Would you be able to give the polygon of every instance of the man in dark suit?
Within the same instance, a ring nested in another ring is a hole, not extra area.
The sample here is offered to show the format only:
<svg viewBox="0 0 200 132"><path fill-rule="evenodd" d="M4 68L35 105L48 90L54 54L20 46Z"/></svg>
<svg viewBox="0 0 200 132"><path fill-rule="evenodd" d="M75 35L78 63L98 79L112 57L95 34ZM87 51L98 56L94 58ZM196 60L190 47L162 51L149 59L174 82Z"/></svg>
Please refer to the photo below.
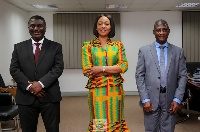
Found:
<svg viewBox="0 0 200 132"><path fill-rule="evenodd" d="M31 17L28 22L28 27L31 39L24 41L14 45L14 50L12 56L10 67L10 73L13 78L17 84L16 102L19 107L19 115L21 123L22 132L36 132L37 130L38 117L40 112L47 132L59 132L60 114L60 109L61 93L58 79L61 75L63 71L64 65L63 60L62 47L60 44L45 38L44 35L46 31L46 23L43 17L35 15Z"/></svg>
<svg viewBox="0 0 200 132"><path fill-rule="evenodd" d="M143 107L144 114L144 118L145 132L174 132L176 117L175 115L177 111L183 97L187 80L187 76L185 60L184 58L183 49L171 44L167 42L168 34L169 36L170 30L167 21L161 19L155 22L154 27L153 34L155 35L156 41L151 44L145 46L140 48L138 56L138 61L136 69L136 82L138 90L140 97L140 106Z"/></svg>

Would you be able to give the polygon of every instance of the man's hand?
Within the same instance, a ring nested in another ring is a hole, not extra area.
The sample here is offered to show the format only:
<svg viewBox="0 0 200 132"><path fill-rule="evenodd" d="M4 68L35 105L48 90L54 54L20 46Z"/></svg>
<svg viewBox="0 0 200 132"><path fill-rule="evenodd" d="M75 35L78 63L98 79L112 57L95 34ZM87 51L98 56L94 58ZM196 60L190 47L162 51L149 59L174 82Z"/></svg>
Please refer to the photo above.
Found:
<svg viewBox="0 0 200 132"><path fill-rule="evenodd" d="M41 90L36 96L39 98L43 98L46 94L47 93L43 90Z"/></svg>
<svg viewBox="0 0 200 132"><path fill-rule="evenodd" d="M175 101L174 100L171 104L170 110L170 114L174 114L177 113L179 106L179 104Z"/></svg>
<svg viewBox="0 0 200 132"><path fill-rule="evenodd" d="M29 89L29 90L32 94L37 95L42 89L42 87L40 83L35 81L33 82L29 82L27 83L32 84Z"/></svg>
<svg viewBox="0 0 200 132"><path fill-rule="evenodd" d="M41 84L38 82L29 82L27 83L32 84L29 89L29 90L31 93L39 98L43 98L46 94L46 93L42 88Z"/></svg>
<svg viewBox="0 0 200 132"><path fill-rule="evenodd" d="M153 110L152 105L152 104L149 100L147 103L146 101L143 105L143 108L144 112L151 112Z"/></svg>

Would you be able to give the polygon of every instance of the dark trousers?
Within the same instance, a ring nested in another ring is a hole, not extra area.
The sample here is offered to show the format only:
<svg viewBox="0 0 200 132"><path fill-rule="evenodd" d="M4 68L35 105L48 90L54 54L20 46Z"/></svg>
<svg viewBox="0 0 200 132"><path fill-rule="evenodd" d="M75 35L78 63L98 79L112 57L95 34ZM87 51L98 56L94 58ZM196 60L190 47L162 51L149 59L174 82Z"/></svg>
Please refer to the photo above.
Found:
<svg viewBox="0 0 200 132"><path fill-rule="evenodd" d="M19 107L19 114L22 131L23 132L36 132L37 130L38 119L40 112L45 126L46 132L59 132L60 114L60 102L52 103L44 103L38 102L40 101L36 99L33 104L34 105L18 105Z"/></svg>

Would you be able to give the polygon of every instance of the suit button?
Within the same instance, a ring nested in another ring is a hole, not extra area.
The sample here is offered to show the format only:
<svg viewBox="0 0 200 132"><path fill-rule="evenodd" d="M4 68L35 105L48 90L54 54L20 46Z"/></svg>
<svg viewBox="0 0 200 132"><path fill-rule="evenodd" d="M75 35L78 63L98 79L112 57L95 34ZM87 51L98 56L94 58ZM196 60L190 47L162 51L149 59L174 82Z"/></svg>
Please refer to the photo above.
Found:
<svg viewBox="0 0 200 132"><path fill-rule="evenodd" d="M160 79L160 77L157 78Z"/></svg>
<svg viewBox="0 0 200 132"><path fill-rule="evenodd" d="M158 90L160 89L158 88L157 88Z"/></svg>
<svg viewBox="0 0 200 132"><path fill-rule="evenodd" d="M37 72L34 73L37 74Z"/></svg>

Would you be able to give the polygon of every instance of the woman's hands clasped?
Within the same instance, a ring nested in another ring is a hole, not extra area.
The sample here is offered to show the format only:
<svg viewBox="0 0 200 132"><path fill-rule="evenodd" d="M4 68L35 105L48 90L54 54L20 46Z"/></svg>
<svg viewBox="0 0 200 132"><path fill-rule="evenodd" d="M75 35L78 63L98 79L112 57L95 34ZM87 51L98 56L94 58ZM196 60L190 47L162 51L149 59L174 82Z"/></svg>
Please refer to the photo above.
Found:
<svg viewBox="0 0 200 132"><path fill-rule="evenodd" d="M85 69L85 73L86 73L93 77L102 75L103 74L102 70L102 66L95 66Z"/></svg>

